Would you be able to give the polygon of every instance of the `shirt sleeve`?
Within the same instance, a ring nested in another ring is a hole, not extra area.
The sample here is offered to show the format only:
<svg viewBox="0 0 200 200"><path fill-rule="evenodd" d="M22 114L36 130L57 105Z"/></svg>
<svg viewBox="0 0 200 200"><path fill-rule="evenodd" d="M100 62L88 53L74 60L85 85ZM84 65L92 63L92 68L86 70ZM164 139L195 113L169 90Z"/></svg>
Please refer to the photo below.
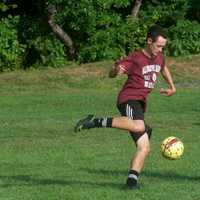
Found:
<svg viewBox="0 0 200 200"><path fill-rule="evenodd" d="M133 64L133 56L134 55L130 54L128 56L120 60L119 60L114 64L116 65L126 74L130 74L131 68Z"/></svg>

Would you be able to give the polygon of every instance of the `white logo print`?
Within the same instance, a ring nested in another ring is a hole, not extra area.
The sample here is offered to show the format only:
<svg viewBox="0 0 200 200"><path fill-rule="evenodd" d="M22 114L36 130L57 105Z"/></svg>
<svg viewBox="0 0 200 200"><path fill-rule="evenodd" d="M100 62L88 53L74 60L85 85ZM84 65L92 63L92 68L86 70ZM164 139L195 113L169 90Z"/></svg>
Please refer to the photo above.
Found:
<svg viewBox="0 0 200 200"><path fill-rule="evenodd" d="M159 65L147 65L143 67L143 75L148 73L151 72L158 72L156 73L160 72L161 66Z"/></svg>
<svg viewBox="0 0 200 200"><path fill-rule="evenodd" d="M157 79L157 73L159 73L161 68L161 66L159 65L147 65L143 67L144 84L144 87L147 88L154 88L155 83Z"/></svg>
<svg viewBox="0 0 200 200"><path fill-rule="evenodd" d="M157 77L156 73L153 73L152 79L154 83L156 81Z"/></svg>

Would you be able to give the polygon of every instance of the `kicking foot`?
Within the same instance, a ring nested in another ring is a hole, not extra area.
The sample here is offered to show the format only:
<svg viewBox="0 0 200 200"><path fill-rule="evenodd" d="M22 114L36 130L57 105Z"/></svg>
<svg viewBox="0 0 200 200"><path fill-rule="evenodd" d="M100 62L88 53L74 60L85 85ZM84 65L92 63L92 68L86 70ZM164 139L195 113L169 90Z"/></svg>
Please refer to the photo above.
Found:
<svg viewBox="0 0 200 200"><path fill-rule="evenodd" d="M95 127L94 120L94 115L88 115L88 116L78 121L74 129L75 132L78 132L82 130L83 129L88 129L93 128Z"/></svg>

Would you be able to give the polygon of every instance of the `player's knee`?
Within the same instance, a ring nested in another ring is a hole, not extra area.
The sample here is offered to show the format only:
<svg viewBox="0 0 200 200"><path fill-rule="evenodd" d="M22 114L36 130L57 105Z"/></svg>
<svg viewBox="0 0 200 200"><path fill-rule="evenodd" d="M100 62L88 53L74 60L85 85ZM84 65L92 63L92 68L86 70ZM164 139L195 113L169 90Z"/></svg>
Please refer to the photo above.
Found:
<svg viewBox="0 0 200 200"><path fill-rule="evenodd" d="M135 127L134 125L133 130L131 130L132 132L143 133L144 133L145 129L144 123L142 122L138 123L135 123Z"/></svg>

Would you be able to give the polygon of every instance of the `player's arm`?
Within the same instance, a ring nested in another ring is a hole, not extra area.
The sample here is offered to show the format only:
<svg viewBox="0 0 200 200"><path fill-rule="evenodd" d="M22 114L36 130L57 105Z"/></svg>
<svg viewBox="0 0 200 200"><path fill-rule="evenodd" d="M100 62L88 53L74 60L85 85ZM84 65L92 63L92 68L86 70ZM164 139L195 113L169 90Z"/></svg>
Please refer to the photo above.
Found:
<svg viewBox="0 0 200 200"><path fill-rule="evenodd" d="M165 66L163 70L162 69L161 73L166 82L168 83L169 87L170 88L166 89L161 88L160 91L161 95L167 96L171 96L172 95L176 92L176 88L173 82L173 80L170 72L167 66Z"/></svg>
<svg viewBox="0 0 200 200"><path fill-rule="evenodd" d="M126 74L126 75L130 74L130 73L132 66L134 58L133 58L134 56L131 52L128 56L124 57L123 57L115 62L115 63L114 67L110 70L109 75L110 78L113 78L117 76L117 75Z"/></svg>

